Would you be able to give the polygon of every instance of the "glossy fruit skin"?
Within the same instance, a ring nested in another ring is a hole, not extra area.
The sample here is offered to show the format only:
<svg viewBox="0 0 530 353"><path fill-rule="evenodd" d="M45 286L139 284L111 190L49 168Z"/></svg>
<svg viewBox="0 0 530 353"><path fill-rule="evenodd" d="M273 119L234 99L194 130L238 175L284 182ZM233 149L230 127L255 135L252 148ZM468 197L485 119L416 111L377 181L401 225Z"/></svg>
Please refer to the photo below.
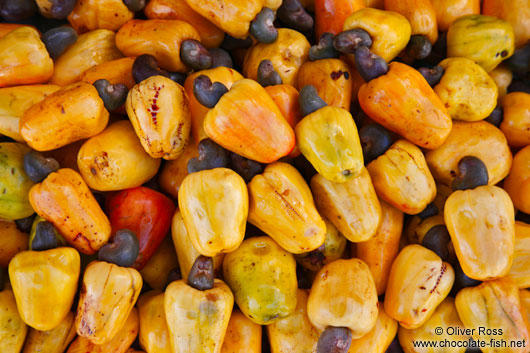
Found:
<svg viewBox="0 0 530 353"><path fill-rule="evenodd" d="M297 88L298 78L299 71L302 64L307 60L310 47L310 44L302 34L296 31L281 27L278 31L278 37L276 41L270 44L262 43L258 43L251 47L245 56L243 66L243 75L250 79L257 80L257 70L259 65L262 60L267 59L271 60L273 66L280 76L284 84L289 84Z"/></svg>
<svg viewBox="0 0 530 353"><path fill-rule="evenodd" d="M181 20L190 23L197 31L201 38L201 43L208 48L214 48L220 45L224 38L224 32L209 21L196 12L187 4L185 0L155 0L148 3L144 11L147 17L150 19Z"/></svg>
<svg viewBox="0 0 530 353"><path fill-rule="evenodd" d="M385 312L383 303L378 301L378 313L375 326L365 335L361 338L352 340L348 353L354 353L365 352L376 353L391 352L387 351L398 330L398 323Z"/></svg>
<svg viewBox="0 0 530 353"><path fill-rule="evenodd" d="M468 122L454 121L452 129L448 137L442 145L436 149L427 152L425 157L430 170L436 181L447 186L451 186L456 174L458 162L465 156L470 155L477 157L486 165L488 171L489 185L495 185L507 176L512 165L512 155L505 136L500 130L493 125L484 121Z"/></svg>
<svg viewBox="0 0 530 353"><path fill-rule="evenodd" d="M397 62L391 62L388 73L362 85L359 90L358 97L362 109L368 116L386 128L401 135L413 143L423 148L432 149L439 147L447 137L451 130L452 122L447 110L436 94L421 74L410 66ZM416 109L419 105L422 109Z"/></svg>
<svg viewBox="0 0 530 353"><path fill-rule="evenodd" d="M530 124L530 94L522 92L513 92L507 94L502 101L502 105L504 113L502 122L500 128L506 137L510 146L515 147L523 147L530 144L530 134L527 129Z"/></svg>
<svg viewBox="0 0 530 353"><path fill-rule="evenodd" d="M0 74L0 87L14 86L18 85L46 83L51 78L54 71L54 64L47 51L36 29L27 26L14 29L0 39L0 67L2 67Z"/></svg>
<svg viewBox="0 0 530 353"><path fill-rule="evenodd" d="M181 155L189 139L191 124L191 116L189 108L188 99L183 87L168 78L161 76L152 76L136 85L129 93L126 103L127 113L145 151L153 158L176 159Z"/></svg>
<svg viewBox="0 0 530 353"><path fill-rule="evenodd" d="M29 244L28 234L25 233L19 230L15 222L5 219L0 219L0 231L3 236L0 239L0 266L6 268L7 268L10 262L15 255L19 253L28 249L28 242ZM4 288L0 284L0 289Z"/></svg>
<svg viewBox="0 0 530 353"><path fill-rule="evenodd" d="M344 22L349 15L362 8L366 7L366 0L349 0L345 1L337 0L315 0L315 35L316 39L319 39L323 33L331 33L336 35L342 31Z"/></svg>
<svg viewBox="0 0 530 353"><path fill-rule="evenodd" d="M461 16L475 14L480 14L480 0L431 0L432 5L436 13L438 28L439 31L446 32L454 21Z"/></svg>
<svg viewBox="0 0 530 353"><path fill-rule="evenodd" d="M328 264L319 271L313 283L308 299L307 312L310 322L319 330L324 330L327 326L346 327L351 330L353 339L360 338L371 330L375 325L377 318L378 307L375 283L368 267L362 260L356 259L344 260L340 259Z"/></svg>
<svg viewBox="0 0 530 353"><path fill-rule="evenodd" d="M266 326L269 340L272 352L294 352L298 351L309 352L315 352L317 343L320 335L319 331L311 324L307 315L307 302L309 294L309 290L297 289L297 302L295 311L286 317Z"/></svg>
<svg viewBox="0 0 530 353"><path fill-rule="evenodd" d="M126 121L118 121L107 128L101 133L91 138L83 144L77 156L77 162L80 172L84 179L91 188L100 191L114 191L137 187L148 181L156 174L160 165L160 159L154 159L147 154L140 143L130 122Z"/></svg>
<svg viewBox="0 0 530 353"><path fill-rule="evenodd" d="M463 16L454 21L450 27L447 34L447 53L448 57L466 57L478 63L486 72L492 71L502 60L511 56L514 51L514 35L512 27L509 23L500 19L493 17L481 15L470 15Z"/></svg>
<svg viewBox="0 0 530 353"><path fill-rule="evenodd" d="M407 18L411 25L411 35L425 35L433 45L438 40L438 29L436 13L430 0L398 0L394 1L390 0L385 0L384 4L385 6L385 10L397 12Z"/></svg>
<svg viewBox="0 0 530 353"><path fill-rule="evenodd" d="M420 340L427 340L441 342L446 339L452 341L464 341L469 339L469 336L460 334L448 334L446 330L450 327L455 330L449 329L449 332L462 332L465 328L458 315L455 305L455 300L451 297L447 297L436 309L430 318L421 327L414 329L407 329L401 326L398 333L399 341L406 352L414 352L418 349L414 347L414 342ZM464 353L466 350L465 346L460 348L453 348L449 351L456 353ZM442 327L444 331L435 331L438 327Z"/></svg>
<svg viewBox="0 0 530 353"><path fill-rule="evenodd" d="M181 184L185 177L189 174L187 170L187 165L190 159L198 157L198 153L197 146L191 142L186 145L182 154L177 159L165 162L163 166L158 178L160 186L164 192L172 196L175 201L178 197L178 193Z"/></svg>
<svg viewBox="0 0 530 353"><path fill-rule="evenodd" d="M310 185L317 208L321 214L337 227L338 230L349 240L353 242L359 242L369 240L375 233L381 221L381 207L370 177L365 167L358 176L349 180L344 183L337 183L331 181L318 174L312 177Z"/></svg>
<svg viewBox="0 0 530 353"><path fill-rule="evenodd" d="M498 104L502 104L502 99L506 96L507 90L511 83L513 78L513 72L502 63L489 73L490 77L494 80L497 86L498 90Z"/></svg>
<svg viewBox="0 0 530 353"><path fill-rule="evenodd" d="M37 103L53 92L57 91L61 87L53 85L25 85L21 86L0 88L0 133L13 139L19 142L24 142L19 130L19 120L23 115L26 110L30 108L33 104Z"/></svg>
<svg viewBox="0 0 530 353"><path fill-rule="evenodd" d="M399 322L401 326L411 330L423 325L432 315L437 306L442 302L449 293L454 281L454 271L450 264L442 261L435 253L419 245L414 244L407 246L401 250L392 265L386 290L384 306L387 314Z"/></svg>
<svg viewBox="0 0 530 353"><path fill-rule="evenodd" d="M234 309L231 314L221 350L221 353L261 353L262 345L262 330L261 326L253 322L245 316L243 314L239 309Z"/></svg>
<svg viewBox="0 0 530 353"><path fill-rule="evenodd" d="M448 112L453 119L469 121L475 121L482 120L488 116L495 109L497 102L498 90L494 80L478 65L468 58L448 58L438 64L445 70L440 82L434 88L434 90L446 107Z"/></svg>
<svg viewBox="0 0 530 353"><path fill-rule="evenodd" d="M530 225L519 221L515 221L515 227L514 225L515 233L514 259L508 275L519 288L528 288L530 281L530 274L527 268L526 264L528 260L530 245Z"/></svg>
<svg viewBox="0 0 530 353"><path fill-rule="evenodd" d="M295 168L286 163L277 162L267 166L262 174L255 176L248 185L249 197L249 206L248 221L259 228L274 239L278 244L291 253L296 254L313 250L322 245L325 239L326 225L316 209L309 187Z"/></svg>
<svg viewBox="0 0 530 353"><path fill-rule="evenodd" d="M170 277L172 273L180 273L180 269L178 265L178 261L174 246L170 236L166 235L162 242L144 267L140 272L145 283L149 284L150 287L157 290L164 290L167 285L170 281ZM183 277L180 275L179 279Z"/></svg>
<svg viewBox="0 0 530 353"><path fill-rule="evenodd" d="M102 132L108 123L109 115L95 87L82 81L60 89L29 108L19 120L20 133L29 146L38 151L47 151L59 148L80 140L94 136Z"/></svg>
<svg viewBox="0 0 530 353"><path fill-rule="evenodd" d="M28 330L27 326L21 318L18 312L14 295L12 290L6 289L0 292L0 348L2 352L11 353L19 353L23 347L26 336Z"/></svg>
<svg viewBox="0 0 530 353"><path fill-rule="evenodd" d="M230 89L233 83L243 78L243 76L237 71L233 69L224 67L219 67L202 71L191 73L186 79L184 85L189 101L189 106L191 114L192 133L193 141L197 144L204 138L208 137L204 131L203 126L203 122L207 113L210 109L198 102L193 92L193 83L196 78L201 75L208 76L212 82L220 82L229 89Z"/></svg>
<svg viewBox="0 0 530 353"><path fill-rule="evenodd" d="M121 52L127 56L138 56L142 54L150 54L156 57L160 66L169 71L186 72L187 68L182 62L180 58L180 47L182 42L187 39L191 39L200 40L200 36L194 27L186 22L177 20L141 20L133 19L121 27L116 35L116 45Z"/></svg>
<svg viewBox="0 0 530 353"><path fill-rule="evenodd" d="M129 352L128 348L130 347L137 337L139 329L139 320L137 308L133 308L122 326L110 341L102 344L97 344L85 337L79 336L73 341L66 353L83 353L87 352L96 353L104 353L108 352L119 353L124 353Z"/></svg>
<svg viewBox="0 0 530 353"><path fill-rule="evenodd" d="M134 88L135 82L132 75L132 67L134 62L134 58L126 57L128 58L121 58L105 62L92 67L84 72L81 76L80 80L91 84L100 79L107 79L111 85L122 83L130 89Z"/></svg>
<svg viewBox="0 0 530 353"><path fill-rule="evenodd" d="M188 278L189 273L196 259L201 255L193 245L190 239L180 210L177 209L173 215L171 229L171 233L175 250L177 254L178 262L182 278ZM213 257L215 272L220 273L225 253L221 253Z"/></svg>
<svg viewBox="0 0 530 353"><path fill-rule="evenodd" d="M217 2L213 2L206 0L186 0L186 2L192 9L231 36L237 38L245 38L248 34L250 23L261 10L263 2L256 0L225 0Z"/></svg>
<svg viewBox="0 0 530 353"><path fill-rule="evenodd" d="M482 339L489 340L490 338L503 339L507 341L520 340L524 339L526 342L530 337L530 327L524 306L520 302L519 290L513 282L507 278L503 278L491 281L487 281L476 287L462 289L457 295L455 299L455 303L458 315L466 328L478 327L483 326L494 327L502 330L502 334L498 335L493 335L486 333L481 335ZM526 352L527 348L517 349L510 348L510 352ZM476 329L472 337L478 340L478 332ZM492 349L484 349L484 352L490 353L496 351Z"/></svg>
<svg viewBox="0 0 530 353"><path fill-rule="evenodd" d="M298 264L311 271L315 272L321 269L326 264L341 258L343 257L346 248L347 242L346 238L342 235L332 223L325 219L324 219L326 231L324 243L313 251L308 252L295 255Z"/></svg>
<svg viewBox="0 0 530 353"><path fill-rule="evenodd" d="M111 228L107 217L103 212L79 173L67 168L63 168L56 172L51 174L42 182L32 187L29 193L30 203L37 214L53 224L69 244L84 254L93 254L108 241L111 233Z"/></svg>
<svg viewBox="0 0 530 353"><path fill-rule="evenodd" d="M47 331L41 331L31 328L29 330L26 342L21 353L48 352L55 353L64 352L70 343L74 338L76 334L74 325L74 313L68 312L66 317L58 326L51 330Z"/></svg>
<svg viewBox="0 0 530 353"><path fill-rule="evenodd" d="M221 280L215 278L214 287L208 290L202 291L192 288L182 280L172 282L166 289L164 300L164 306L170 337L172 352L179 353L191 352L204 353L219 353L221 349L234 303L234 297L228 286Z"/></svg>
<svg viewBox="0 0 530 353"><path fill-rule="evenodd" d="M530 291L525 289L520 289L519 294L521 304L528 314L530 307Z"/></svg>
<svg viewBox="0 0 530 353"><path fill-rule="evenodd" d="M380 201L382 216L381 222L374 236L367 241L356 243L356 249L357 257L365 262L369 267L375 282L378 295L382 295L385 291L391 266L399 251L399 244L403 227L403 220L404 216L402 212L383 201Z"/></svg>
<svg viewBox="0 0 530 353"><path fill-rule="evenodd" d="M525 45L530 39L530 4L523 0L509 0L505 1L501 0L485 0L482 5L482 14L500 18L506 21L512 25L514 31L515 41L515 47L519 48Z"/></svg>
<svg viewBox="0 0 530 353"><path fill-rule="evenodd" d="M355 123L349 112L341 108L326 106L306 116L296 125L295 130L298 148L302 153L321 175L334 182L341 183L358 176L364 166L363 159L362 149ZM330 139L329 136L334 136L334 139Z"/></svg>
<svg viewBox="0 0 530 353"><path fill-rule="evenodd" d="M178 202L191 242L200 254L211 257L223 252L232 252L241 244L244 236L248 211L248 191L243 179L233 171L225 168L210 169L190 174L184 179L179 192ZM202 214L202 218L196 216Z"/></svg>
<svg viewBox="0 0 530 353"><path fill-rule="evenodd" d="M411 26L408 20L403 16L395 12L376 9L367 7L354 12L344 20L343 31L356 28L361 28L369 33L373 41L372 47L370 48L373 53L381 57L388 63L397 56L406 46L409 41L411 34Z"/></svg>
<svg viewBox="0 0 530 353"><path fill-rule="evenodd" d="M416 214L424 210L427 205L434 200L436 193L436 187L435 182L430 172L422 152L418 147L405 140L398 140L381 156L370 163L367 167L373 182L374 187L379 197L405 213L412 214Z"/></svg>
<svg viewBox="0 0 530 353"><path fill-rule="evenodd" d="M284 250L268 236L247 238L236 250L226 255L223 264L223 276L233 293L237 304L246 317L259 325L267 325L287 316L294 312L297 300L296 295L297 288L296 273L296 263L292 255Z"/></svg>
<svg viewBox="0 0 530 353"><path fill-rule="evenodd" d="M93 261L85 268L75 323L77 334L82 337L86 338L96 345L101 345L111 341L125 324L140 293L143 281L139 272L135 269L122 267L102 261Z"/></svg>
<svg viewBox="0 0 530 353"><path fill-rule="evenodd" d="M157 290L153 290L141 295L138 300L137 304L140 324L139 329L139 335L140 345L148 352L171 353L170 337L165 313L164 302L164 293Z"/></svg>
<svg viewBox="0 0 530 353"><path fill-rule="evenodd" d="M445 204L444 211L444 217L456 254L464 272L468 277L479 280L488 280L502 277L508 273L512 264L514 253L515 234L514 225L514 211L513 204L508 194L502 189L496 186L484 185L471 190L457 191L450 195Z"/></svg>
<svg viewBox="0 0 530 353"><path fill-rule="evenodd" d="M21 143L4 142L0 144L0 187L3 193L0 197L0 217L12 220L28 217L34 212L29 202L28 196L28 192L34 184L25 173L23 163L24 155L31 150Z"/></svg>
<svg viewBox="0 0 530 353"><path fill-rule="evenodd" d="M526 213L530 213L530 204L528 196L530 192L528 187L530 179L530 147L524 147L515 155L510 173L504 182L504 188L510 196L516 209Z"/></svg>
<svg viewBox="0 0 530 353"><path fill-rule="evenodd" d="M68 17L69 22L78 33L82 33L93 30L100 29L106 29L114 31L117 31L121 26L134 17L134 12L129 10L122 0L88 0L76 2L75 7Z"/></svg>
<svg viewBox="0 0 530 353"><path fill-rule="evenodd" d="M40 31L34 26L26 24L16 23L0 23L0 38L4 37L6 35L12 31L18 28L23 27L29 27L35 29L40 35Z"/></svg>
<svg viewBox="0 0 530 353"><path fill-rule="evenodd" d="M137 236L140 247L139 255L136 261L132 266L137 269L142 269L154 253L166 235L171 225L171 218L175 209L174 203L164 195L158 192L142 186L121 191L113 195L107 199L106 208L112 228L113 235L120 229L129 229Z"/></svg>
<svg viewBox="0 0 530 353"><path fill-rule="evenodd" d="M41 331L51 330L60 325L67 315L72 305L77 288L80 271L80 258L78 252L72 248L63 247L39 252L25 251L16 255L9 264L9 274L16 299L19 313L25 323L34 328ZM33 286L28 286L27 283L33 283Z"/></svg>
<svg viewBox="0 0 530 353"><path fill-rule="evenodd" d="M293 131L274 102L267 93L256 81L246 79L235 82L229 92L222 96L217 105L206 114L203 127L208 136L223 147L244 157L262 163L271 163L288 154L292 151L295 145L295 136Z"/></svg>
<svg viewBox="0 0 530 353"><path fill-rule="evenodd" d="M282 114L291 127L294 129L296 125L302 118L300 110L299 99L299 94L298 90L291 85L287 84L282 84L280 85L268 86L264 88L276 104L280 110ZM295 153L296 149L291 153Z"/></svg>
<svg viewBox="0 0 530 353"><path fill-rule="evenodd" d="M302 88L306 85L313 85L317 90L319 95L328 105L342 108L349 111L352 92L352 84L351 72L347 64L341 60L331 58L304 62L300 68L298 79L298 87Z"/></svg>
<svg viewBox="0 0 530 353"><path fill-rule="evenodd" d="M69 85L78 81L86 70L103 63L124 57L115 45L115 33L109 30L103 29L98 29L80 35L75 43L66 50L55 62L53 75L51 79L51 83L56 85L63 86Z"/></svg>

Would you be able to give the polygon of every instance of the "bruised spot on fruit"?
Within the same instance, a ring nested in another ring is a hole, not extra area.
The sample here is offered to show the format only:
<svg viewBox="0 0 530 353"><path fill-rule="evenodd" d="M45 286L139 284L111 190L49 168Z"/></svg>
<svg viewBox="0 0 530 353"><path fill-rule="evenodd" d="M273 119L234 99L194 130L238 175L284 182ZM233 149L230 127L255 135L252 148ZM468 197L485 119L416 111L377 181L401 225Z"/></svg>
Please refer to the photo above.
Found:
<svg viewBox="0 0 530 353"><path fill-rule="evenodd" d="M188 311L186 314L187 319L194 320L197 318L197 313L194 311Z"/></svg>
<svg viewBox="0 0 530 353"><path fill-rule="evenodd" d="M219 311L219 310L215 304L211 301L203 301L199 306L199 310L200 314L205 315L209 317L213 317L218 315Z"/></svg>
<svg viewBox="0 0 530 353"><path fill-rule="evenodd" d="M213 293L207 293L206 296L206 298L210 301L214 302L218 300L219 298L217 294Z"/></svg>
<svg viewBox="0 0 530 353"><path fill-rule="evenodd" d="M332 71L330 75L331 79L336 80L337 80L342 77L343 75L346 80L350 79L349 78L349 73L345 71L340 70L336 71Z"/></svg>

